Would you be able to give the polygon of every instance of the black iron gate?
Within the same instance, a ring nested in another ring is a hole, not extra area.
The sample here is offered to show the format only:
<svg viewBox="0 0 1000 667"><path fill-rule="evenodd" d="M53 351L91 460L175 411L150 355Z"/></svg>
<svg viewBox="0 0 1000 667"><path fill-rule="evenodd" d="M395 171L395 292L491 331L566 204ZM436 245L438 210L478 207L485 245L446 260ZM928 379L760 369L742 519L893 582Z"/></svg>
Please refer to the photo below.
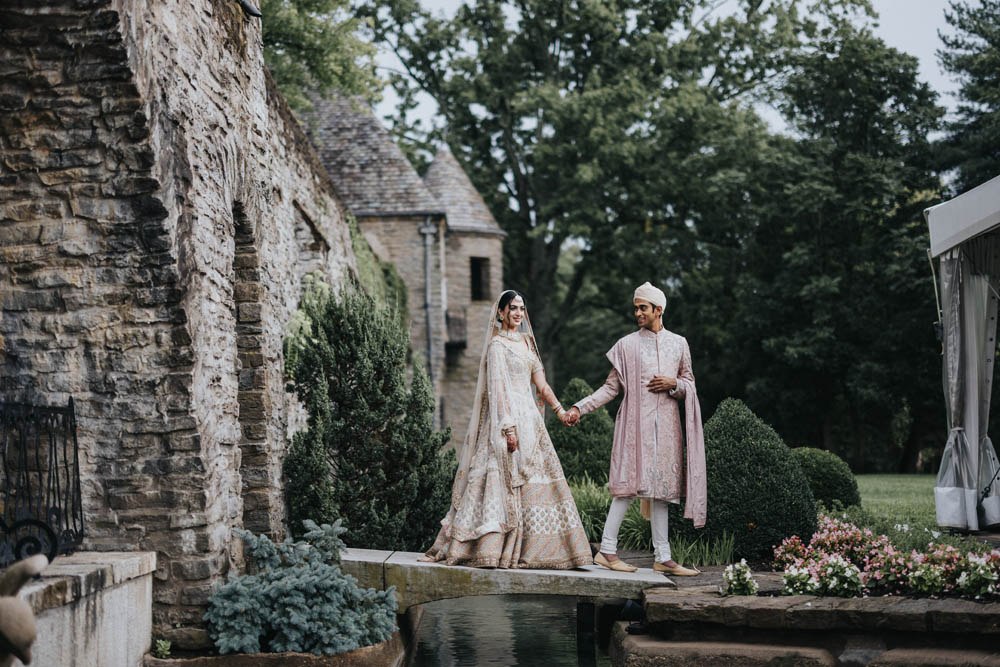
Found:
<svg viewBox="0 0 1000 667"><path fill-rule="evenodd" d="M46 553L51 561L57 554L72 552L83 540L83 519L80 483L79 453L73 400L65 407L45 407L22 403L0 402L0 567L35 553Z"/></svg>

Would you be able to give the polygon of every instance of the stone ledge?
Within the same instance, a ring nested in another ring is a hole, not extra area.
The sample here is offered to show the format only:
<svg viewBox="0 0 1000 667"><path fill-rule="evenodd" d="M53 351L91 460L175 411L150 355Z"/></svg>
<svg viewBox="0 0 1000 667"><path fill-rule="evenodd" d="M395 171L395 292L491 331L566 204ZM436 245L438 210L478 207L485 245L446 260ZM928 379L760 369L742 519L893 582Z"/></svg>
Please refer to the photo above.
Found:
<svg viewBox="0 0 1000 667"><path fill-rule="evenodd" d="M735 667L752 667L770 665L781 665L789 667L832 667L838 663L831 653L824 649L804 646L769 645L729 642L678 642L666 641L646 635L630 635L625 632L626 622L617 622L611 646L612 660L615 667L651 667L663 665L674 667L701 667L705 665L725 665Z"/></svg>
<svg viewBox="0 0 1000 667"><path fill-rule="evenodd" d="M75 601L136 578L152 574L156 567L156 554L152 552L78 552L70 555L59 556L45 569L40 580L29 582L22 590L21 595L32 607L36 615L45 610L67 605Z"/></svg>
<svg viewBox="0 0 1000 667"><path fill-rule="evenodd" d="M971 666L1000 667L1000 652L994 651L942 649L895 649L887 651L870 663L868 667L966 667Z"/></svg>
<svg viewBox="0 0 1000 667"><path fill-rule="evenodd" d="M686 622L773 629L871 632L887 630L922 633L929 632L1000 634L1000 603L984 603L958 599L917 599L896 597L846 598L829 598L809 596L790 596L768 597L740 596L726 597L702 590L671 590L659 588L645 591L646 618L652 623Z"/></svg>

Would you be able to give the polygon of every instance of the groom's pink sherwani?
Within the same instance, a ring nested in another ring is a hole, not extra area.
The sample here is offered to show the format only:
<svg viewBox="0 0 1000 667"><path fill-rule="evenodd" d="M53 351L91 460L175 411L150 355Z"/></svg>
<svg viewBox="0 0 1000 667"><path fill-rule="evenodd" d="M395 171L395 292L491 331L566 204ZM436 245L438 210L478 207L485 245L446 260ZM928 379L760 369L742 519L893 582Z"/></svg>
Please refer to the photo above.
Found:
<svg viewBox="0 0 1000 667"><path fill-rule="evenodd" d="M607 354L613 368L603 386L576 405L582 416L607 403L624 390L624 396L616 418L609 477L610 493L616 497L635 497L674 501L686 498L685 517L692 520L697 528L704 526L707 508L706 466L702 422L688 344L683 337L663 329L658 334L643 328L620 339ZM670 392L650 392L645 386L657 375L676 378L678 387ZM685 460L678 400L684 400L687 455Z"/></svg>

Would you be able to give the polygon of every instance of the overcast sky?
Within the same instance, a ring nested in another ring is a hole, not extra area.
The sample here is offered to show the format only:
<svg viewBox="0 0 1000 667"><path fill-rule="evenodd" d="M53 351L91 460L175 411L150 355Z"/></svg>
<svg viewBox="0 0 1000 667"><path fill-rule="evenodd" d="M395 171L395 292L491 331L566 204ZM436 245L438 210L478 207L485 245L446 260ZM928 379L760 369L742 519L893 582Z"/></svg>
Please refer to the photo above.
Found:
<svg viewBox="0 0 1000 667"><path fill-rule="evenodd" d="M945 21L944 12L949 5L948 0L873 0L873 4L879 15L879 23L875 31L890 46L919 58L921 78L940 94L940 103L953 110L956 103L953 95L958 86L941 69L937 61L936 52L941 46L938 31L948 32L949 27ZM423 0L423 5L435 13L442 12L450 17L463 0ZM396 102L391 90L386 88L384 101L376 109L380 117L388 115ZM389 54L382 54L379 59L380 63L387 66L393 66L395 59ZM421 109L422 115L435 113L429 104Z"/></svg>

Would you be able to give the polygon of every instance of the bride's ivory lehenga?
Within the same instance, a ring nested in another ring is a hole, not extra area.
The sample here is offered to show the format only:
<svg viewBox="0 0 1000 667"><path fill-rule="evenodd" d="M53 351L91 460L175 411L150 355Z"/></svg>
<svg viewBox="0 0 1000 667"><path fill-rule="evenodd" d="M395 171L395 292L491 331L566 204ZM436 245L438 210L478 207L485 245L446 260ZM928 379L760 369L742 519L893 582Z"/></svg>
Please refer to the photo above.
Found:
<svg viewBox="0 0 1000 667"><path fill-rule="evenodd" d="M427 553L430 558L452 564L480 567L568 569L593 563L591 553L577 509L537 403L531 375L543 371L526 317L519 333L501 332L491 318L480 366L480 374L469 429L459 455L460 461L454 484L452 502L436 540ZM510 426L516 427L518 450L510 454L501 431Z"/></svg>

